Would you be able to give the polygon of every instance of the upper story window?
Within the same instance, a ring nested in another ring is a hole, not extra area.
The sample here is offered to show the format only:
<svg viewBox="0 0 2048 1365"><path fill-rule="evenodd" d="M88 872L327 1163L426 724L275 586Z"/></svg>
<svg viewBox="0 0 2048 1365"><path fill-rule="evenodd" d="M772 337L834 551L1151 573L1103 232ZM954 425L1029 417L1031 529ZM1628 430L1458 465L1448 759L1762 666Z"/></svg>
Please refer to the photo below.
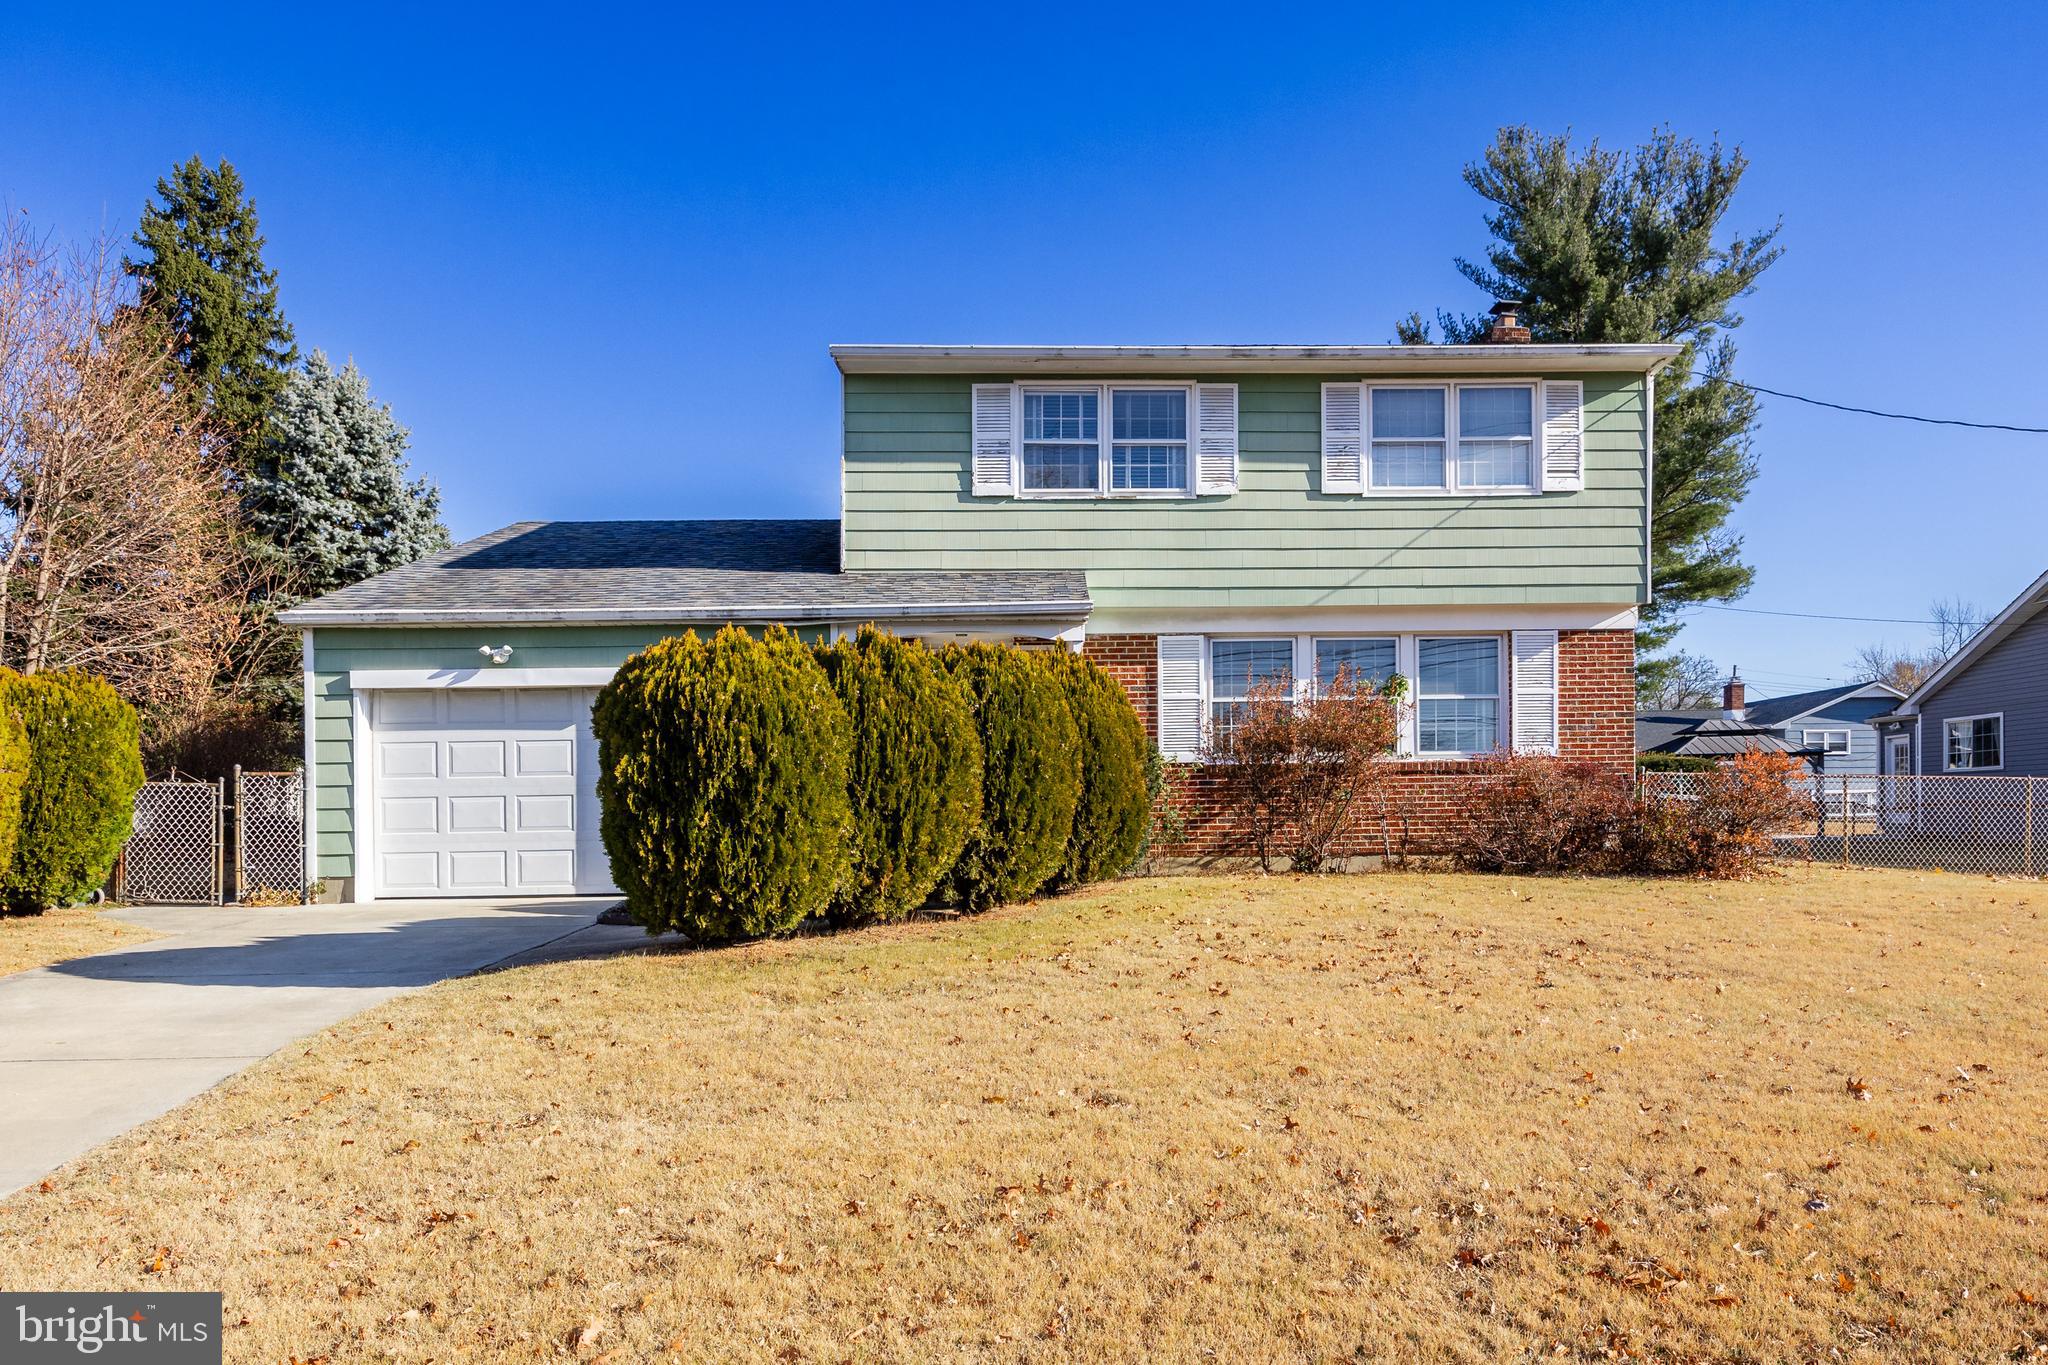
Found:
<svg viewBox="0 0 2048 1365"><path fill-rule="evenodd" d="M1802 743L1805 748L1820 750L1823 754L1848 754L1851 749L1849 729L1807 729L1802 732Z"/></svg>
<svg viewBox="0 0 2048 1365"><path fill-rule="evenodd" d="M1533 491L1537 488L1535 385L1528 383L1411 386L1375 384L1368 389L1370 449L1367 486L1370 491Z"/></svg>
<svg viewBox="0 0 2048 1365"><path fill-rule="evenodd" d="M1951 719L1945 722L1947 760L1946 765L1949 770L1997 769L2002 767L2002 713Z"/></svg>
<svg viewBox="0 0 2048 1365"><path fill-rule="evenodd" d="M1190 396L1188 386L1108 386L1024 387L1019 455L1020 492L1050 495L1187 495L1190 490L1189 434ZM1101 421L1104 404L1109 408L1109 422Z"/></svg>

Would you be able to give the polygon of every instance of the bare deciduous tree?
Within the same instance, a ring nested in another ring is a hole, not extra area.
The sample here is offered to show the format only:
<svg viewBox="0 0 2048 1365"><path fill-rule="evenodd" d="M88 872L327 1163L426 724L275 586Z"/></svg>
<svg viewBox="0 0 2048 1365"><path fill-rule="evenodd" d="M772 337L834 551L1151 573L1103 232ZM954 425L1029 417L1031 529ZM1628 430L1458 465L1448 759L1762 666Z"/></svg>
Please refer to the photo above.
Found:
<svg viewBox="0 0 2048 1365"><path fill-rule="evenodd" d="M1978 606L1958 596L1941 599L1929 604L1929 624L1935 643L1918 651L1881 642L1863 647L1849 663L1854 676L1861 680L1885 682L1908 694L1958 651L1988 618Z"/></svg>
<svg viewBox="0 0 2048 1365"><path fill-rule="evenodd" d="M1724 674L1713 661L1702 656L1682 652L1670 658L1670 668L1660 670L1644 703L1648 708L1674 710L1694 709L1719 705Z"/></svg>
<svg viewBox="0 0 2048 1365"><path fill-rule="evenodd" d="M59 251L16 218L0 229L0 661L26 672L75 667L102 676L145 711L190 704L210 691L234 633L245 584L232 533L234 504L191 406L172 389L170 345L128 301L114 252L104 238L74 252Z"/></svg>

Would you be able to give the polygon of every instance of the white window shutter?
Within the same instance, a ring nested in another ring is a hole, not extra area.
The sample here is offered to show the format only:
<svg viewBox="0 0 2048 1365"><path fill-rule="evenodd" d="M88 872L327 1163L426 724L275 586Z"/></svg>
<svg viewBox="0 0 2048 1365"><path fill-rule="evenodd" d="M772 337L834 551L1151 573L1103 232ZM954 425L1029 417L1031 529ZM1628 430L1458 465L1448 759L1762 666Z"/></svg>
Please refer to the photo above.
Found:
<svg viewBox="0 0 2048 1365"><path fill-rule="evenodd" d="M1200 494L1224 494L1237 492L1239 451L1238 386L1234 383L1197 384L1195 391L1196 423L1196 492Z"/></svg>
<svg viewBox="0 0 2048 1365"><path fill-rule="evenodd" d="M1584 488L1583 429L1583 385L1581 381L1548 380L1541 385L1543 414L1541 462L1541 490L1545 492L1580 491Z"/></svg>
<svg viewBox="0 0 2048 1365"><path fill-rule="evenodd" d="M1015 455L1021 405L1016 386L1011 384L975 384L972 391L972 493L978 496L1007 496L1015 492Z"/></svg>
<svg viewBox="0 0 2048 1365"><path fill-rule="evenodd" d="M1158 690L1158 740L1161 751L1170 759L1189 760L1198 759L1203 739L1205 714L1203 677L1204 669L1204 637L1197 635L1166 636L1157 637Z"/></svg>
<svg viewBox="0 0 2048 1365"><path fill-rule="evenodd" d="M1321 467L1320 491L1324 493L1357 493L1363 491L1364 428L1363 383L1323 383L1321 393L1322 406Z"/></svg>
<svg viewBox="0 0 2048 1365"><path fill-rule="evenodd" d="M1511 748L1518 752L1557 754L1559 746L1559 633L1554 630L1540 631L1517 631L1512 633L1512 691Z"/></svg>

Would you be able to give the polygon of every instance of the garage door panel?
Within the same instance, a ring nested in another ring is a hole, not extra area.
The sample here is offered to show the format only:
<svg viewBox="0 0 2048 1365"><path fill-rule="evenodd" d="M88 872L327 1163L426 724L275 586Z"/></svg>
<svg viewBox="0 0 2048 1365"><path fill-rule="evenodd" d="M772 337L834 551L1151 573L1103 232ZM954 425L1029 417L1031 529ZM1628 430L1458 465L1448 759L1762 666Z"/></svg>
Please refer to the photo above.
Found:
<svg viewBox="0 0 2048 1365"><path fill-rule="evenodd" d="M379 776L388 779L435 778L439 775L438 759L439 745L432 741L410 741L380 740L377 745L379 758Z"/></svg>
<svg viewBox="0 0 2048 1365"><path fill-rule="evenodd" d="M388 894L433 894L439 891L439 855L431 851L388 852L379 859L380 888Z"/></svg>
<svg viewBox="0 0 2048 1365"><path fill-rule="evenodd" d="M572 850L521 851L516 852L519 880L521 886L574 886L574 855Z"/></svg>
<svg viewBox="0 0 2048 1365"><path fill-rule="evenodd" d="M575 799L570 795L522 796L517 797L517 830L522 833L560 832L574 833Z"/></svg>
<svg viewBox="0 0 2048 1365"><path fill-rule="evenodd" d="M522 777L567 777L573 775L573 740L569 738L516 741L517 774Z"/></svg>
<svg viewBox="0 0 2048 1365"><path fill-rule="evenodd" d="M384 798L380 803L380 828L389 835L433 834L439 832L439 803L434 797L422 797Z"/></svg>
<svg viewBox="0 0 2048 1365"><path fill-rule="evenodd" d="M505 741L497 739L469 739L447 741L448 775L452 778L494 778L506 776Z"/></svg>
<svg viewBox="0 0 2048 1365"><path fill-rule="evenodd" d="M509 878L510 856L508 849L458 849L447 852L447 860L449 888L453 891L473 893L493 891L508 891L513 888Z"/></svg>
<svg viewBox="0 0 2048 1365"><path fill-rule="evenodd" d="M513 693L515 716L521 723L542 722L572 724L579 718L575 712L575 695L567 690L545 689L531 689Z"/></svg>
<svg viewBox="0 0 2048 1365"><path fill-rule="evenodd" d="M449 827L450 833L506 833L506 798L502 796L452 796L448 799Z"/></svg>
<svg viewBox="0 0 2048 1365"><path fill-rule="evenodd" d="M412 724L431 724L439 718L437 693L386 693L378 704L379 710L377 719L379 726L392 726Z"/></svg>
<svg viewBox="0 0 2048 1365"><path fill-rule="evenodd" d="M476 691L457 690L446 693L446 718L451 725L496 726L507 720L506 693L497 691Z"/></svg>

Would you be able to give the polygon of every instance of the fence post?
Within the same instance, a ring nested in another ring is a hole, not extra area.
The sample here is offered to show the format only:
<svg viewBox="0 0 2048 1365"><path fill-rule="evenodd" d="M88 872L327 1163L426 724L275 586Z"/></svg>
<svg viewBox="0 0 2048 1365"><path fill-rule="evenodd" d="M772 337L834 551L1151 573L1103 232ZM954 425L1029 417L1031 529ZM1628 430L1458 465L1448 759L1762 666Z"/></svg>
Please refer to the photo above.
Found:
<svg viewBox="0 0 2048 1365"><path fill-rule="evenodd" d="M2022 875L2031 878L2034 874L2035 777L2030 776L2025 779L2025 807Z"/></svg>
<svg viewBox="0 0 2048 1365"><path fill-rule="evenodd" d="M1851 865L1850 839L1851 835L1849 775L1845 772L1841 775L1840 814L1841 864L1846 871Z"/></svg>

